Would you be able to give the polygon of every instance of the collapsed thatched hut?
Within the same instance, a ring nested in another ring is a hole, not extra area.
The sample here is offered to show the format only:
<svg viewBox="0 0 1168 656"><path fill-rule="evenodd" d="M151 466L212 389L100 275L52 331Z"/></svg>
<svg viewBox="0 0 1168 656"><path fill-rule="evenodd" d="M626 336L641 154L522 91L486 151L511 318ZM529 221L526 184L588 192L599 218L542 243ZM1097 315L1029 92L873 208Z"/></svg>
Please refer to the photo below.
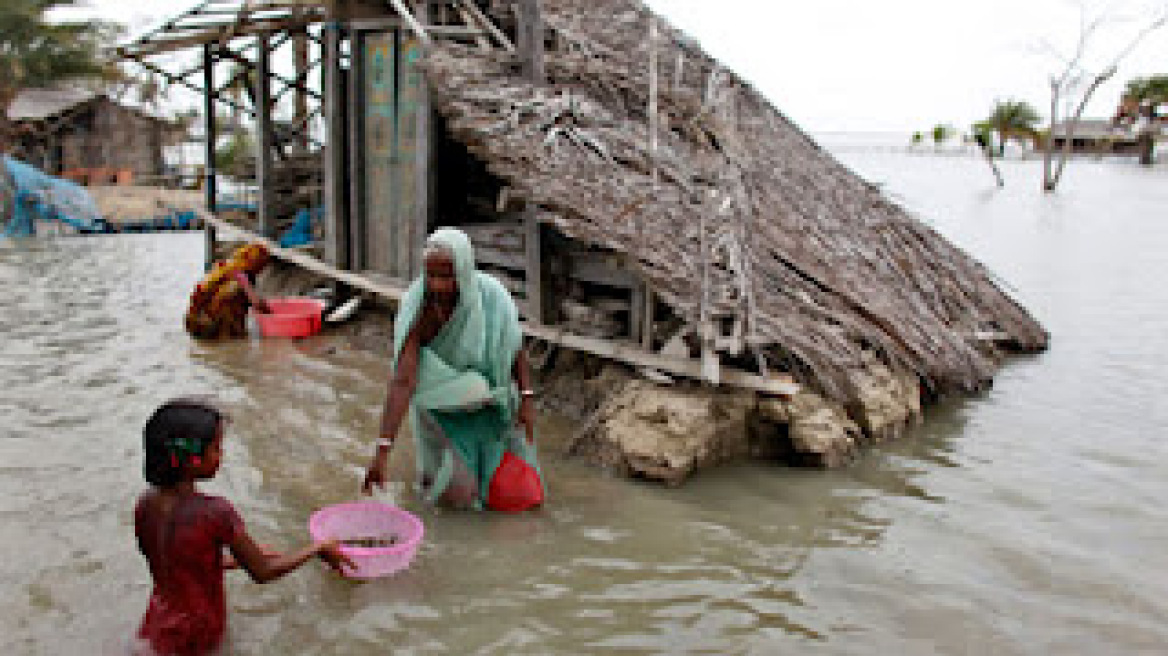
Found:
<svg viewBox="0 0 1168 656"><path fill-rule="evenodd" d="M518 194L540 207L546 221L572 238L626 254L665 304L696 329L702 314L739 323L745 348L759 352L771 367L792 369L801 380L844 402L851 397L846 370L860 366L864 349L874 350L888 365L914 372L929 391L977 390L992 380L997 350L986 345L986 333L993 333L997 346L1028 351L1045 348L1048 336L1041 326L999 288L986 268L907 213L825 152L743 81L703 53L682 34L666 28L660 42L659 146L655 156L649 151L649 11L634 0L545 0L541 7L554 44L545 53L548 84L531 84L521 77L509 57L448 42L435 44L424 65L437 107L452 135Z"/></svg>
<svg viewBox="0 0 1168 656"><path fill-rule="evenodd" d="M741 79L708 56L687 36L664 25L639 0L473 0L375 3L335 0L324 14L340 29L323 32L325 141L326 259L339 268L380 273L401 280L417 269L419 240L436 225L461 225L476 239L476 251L522 298L530 333L551 340L582 331L652 353L690 373L700 358L702 377L718 383L724 367L762 381L784 371L809 390L782 402L760 397L717 404L684 389L671 402L629 386L630 394L599 409L576 450L649 476L674 480L700 465L743 450L701 418L732 414L735 432L756 434L760 423L813 463L841 462L861 434L881 435L913 416L923 398L987 387L1005 352L1043 350L1049 337L1040 325L996 284L989 271L832 158ZM312 22L301 6L286 17L265 16L270 25ZM700 419L672 426L665 442L644 437L681 415ZM215 49L205 45L205 77L212 79ZM222 41L242 33L225 27L208 33ZM616 313L623 328L588 319ZM348 38L348 64L342 64L340 38ZM642 422L624 431L622 413ZM266 104L255 106L263 125ZM834 422L834 432L813 429Z"/></svg>
<svg viewBox="0 0 1168 656"><path fill-rule="evenodd" d="M985 388L1006 350L1043 350L1049 337L1040 325L998 286L984 267L831 157L746 83L712 59L682 33L663 26L659 38L650 38L652 14L636 0L544 0L541 4L549 39L544 55L547 84L529 83L507 55L449 42L436 43L423 64L448 132L518 195L539 207L544 220L570 238L624 255L678 322L673 326L713 341L727 360L788 372L862 421L864 401L859 384L874 363L918 380L925 396ZM649 114L653 88L658 90L656 117Z"/></svg>

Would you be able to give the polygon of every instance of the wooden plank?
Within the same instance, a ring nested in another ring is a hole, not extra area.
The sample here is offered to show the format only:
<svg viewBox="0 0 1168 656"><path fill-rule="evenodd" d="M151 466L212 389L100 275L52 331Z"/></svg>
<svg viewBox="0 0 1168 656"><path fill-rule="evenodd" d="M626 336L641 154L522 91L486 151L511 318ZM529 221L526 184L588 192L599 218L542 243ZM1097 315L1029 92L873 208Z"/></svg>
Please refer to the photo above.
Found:
<svg viewBox="0 0 1168 656"><path fill-rule="evenodd" d="M525 270L527 318L537 324L544 323L545 315L544 310L542 244L540 228L534 208L529 205L526 209L524 218Z"/></svg>
<svg viewBox="0 0 1168 656"><path fill-rule="evenodd" d="M323 62L322 74L325 91L326 142L325 155L325 245L326 261L341 269L349 267L349 247L350 237L347 207L345 109L345 98L340 61L341 27L335 23L324 28Z"/></svg>
<svg viewBox="0 0 1168 656"><path fill-rule="evenodd" d="M638 283L635 275L621 266L619 261L615 256L584 251L579 251L568 254L568 276L581 281L614 287L631 289Z"/></svg>
<svg viewBox="0 0 1168 656"><path fill-rule="evenodd" d="M408 26L422 43L428 46L431 41L431 38L424 27L412 14L401 0L389 0L391 5L399 14Z"/></svg>
<svg viewBox="0 0 1168 656"><path fill-rule="evenodd" d="M641 313L642 325L640 331L642 348L648 351L652 351L656 317L655 316L655 305L656 297L653 287L646 280L645 285L645 290L642 299L644 304Z"/></svg>
<svg viewBox="0 0 1168 656"><path fill-rule="evenodd" d="M506 35L494 23L489 17L485 16L473 1L467 0L459 0L460 6L465 9L478 24L495 38L504 49L508 52L515 52L515 46Z"/></svg>
<svg viewBox="0 0 1168 656"><path fill-rule="evenodd" d="M527 336L613 360L621 361L634 366L647 367L675 375L696 379L703 379L702 362L691 358L677 358L646 352L638 345L582 336L569 333L562 328L521 321L521 327ZM199 210L200 217L221 231L237 235L244 240L262 243L268 248L272 256L318 274L344 283L354 288L368 292L394 302L401 301L407 286L392 280L375 280L370 276L340 270L297 250L281 248L276 243ZM722 367L721 372L721 384L774 395L788 396L800 392L800 385L787 377L765 377L730 367Z"/></svg>
<svg viewBox="0 0 1168 656"><path fill-rule="evenodd" d="M517 11L517 49L521 64L524 77L540 85L546 81L546 74L544 58L543 23L538 0L518 0L516 7Z"/></svg>
<svg viewBox="0 0 1168 656"><path fill-rule="evenodd" d="M397 177L395 190L397 194L392 218L397 232L394 244L397 258L394 274L403 279L411 278L413 270L412 262L417 258L416 248L419 243L414 236L424 200L421 196L427 188L428 181L421 179L425 172L419 169L428 153L418 152L424 147L419 130L421 123L420 113L429 109L425 98L424 79L417 63L422 57L423 42L402 31L399 52L397 139L395 157Z"/></svg>
<svg viewBox="0 0 1168 656"><path fill-rule="evenodd" d="M644 324L643 313L646 306L644 296L647 285L642 281L633 285L630 291L629 302L630 311L629 316L628 336L631 341L635 343L641 343Z"/></svg>
<svg viewBox="0 0 1168 656"><path fill-rule="evenodd" d="M366 83L368 64L366 56L366 35L358 31L350 31L350 51L347 93L349 184L349 210L350 226L349 234L350 270L361 270L369 266L369 218L367 209L365 161L367 147L365 114L367 90Z"/></svg>
<svg viewBox="0 0 1168 656"><path fill-rule="evenodd" d="M410 225L408 278L413 278L421 272L423 266L422 253L429 229L432 200L434 161L432 111L430 92L426 79L419 71L417 61L407 61L409 77L415 88L416 110L414 179L415 185L413 215L404 217ZM420 21L430 23L429 2L422 2L416 7ZM419 55L423 55L427 44L423 41Z"/></svg>
<svg viewBox="0 0 1168 656"><path fill-rule="evenodd" d="M365 60L365 94L362 105L363 138L361 156L362 165L353 175L362 179L364 220L362 236L367 256L361 267L397 276L395 243L397 238L395 230L396 176L395 152L397 137L397 113L395 84L398 52L396 31L363 34L361 55Z"/></svg>

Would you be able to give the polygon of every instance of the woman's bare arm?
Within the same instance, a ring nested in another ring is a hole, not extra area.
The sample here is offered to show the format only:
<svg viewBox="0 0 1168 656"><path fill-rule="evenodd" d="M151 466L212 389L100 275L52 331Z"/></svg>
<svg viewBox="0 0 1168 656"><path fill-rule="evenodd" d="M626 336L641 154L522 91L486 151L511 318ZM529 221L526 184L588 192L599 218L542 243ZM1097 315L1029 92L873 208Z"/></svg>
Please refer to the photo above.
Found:
<svg viewBox="0 0 1168 656"><path fill-rule="evenodd" d="M529 442L534 442L534 422L535 416L529 365L526 358L525 350L521 347L516 355L513 367L512 374L520 393L520 402L517 414L516 421L525 426L526 436Z"/></svg>
<svg viewBox="0 0 1168 656"><path fill-rule="evenodd" d="M404 343L388 386L380 427L379 440L375 454L367 470L365 479L362 486L362 491L367 494L371 492L373 487L383 487L386 480L386 474L388 455L417 384L417 373L421 344L421 321L417 321Z"/></svg>
<svg viewBox="0 0 1168 656"><path fill-rule="evenodd" d="M245 273L241 272L236 272L233 277L241 287L249 302L258 312L265 313L270 312L270 309L264 300L254 289Z"/></svg>

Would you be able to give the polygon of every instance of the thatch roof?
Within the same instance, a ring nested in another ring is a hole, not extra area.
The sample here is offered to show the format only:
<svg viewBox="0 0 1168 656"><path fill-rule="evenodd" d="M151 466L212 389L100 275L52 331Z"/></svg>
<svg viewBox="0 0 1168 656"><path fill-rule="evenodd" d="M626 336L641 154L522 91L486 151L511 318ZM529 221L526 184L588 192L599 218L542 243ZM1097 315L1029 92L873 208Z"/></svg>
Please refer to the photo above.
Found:
<svg viewBox="0 0 1168 656"><path fill-rule="evenodd" d="M97 91L70 85L60 85L43 88L27 88L20 91L8 108L8 118L14 121L33 120L42 120L62 113L76 106L94 99L103 94Z"/></svg>
<svg viewBox="0 0 1168 656"><path fill-rule="evenodd" d="M510 56L447 42L436 42L424 65L435 93L436 108L446 117L451 134L521 195L538 204L546 220L571 237L625 253L678 315L697 324L703 301L713 316L732 315L744 319L749 342L771 362L844 403L856 400L849 373L862 367L862 352L873 349L891 366L916 373L932 392L979 389L991 380L1002 347L1023 350L1045 349L1048 337L1043 328L996 284L988 270L831 157L744 82L699 50L682 33L663 27L660 40L660 141L655 182L648 145L649 39L650 12L637 0L542 0L544 21L555 34L555 46L545 54L549 85L524 82ZM702 283L703 242L712 260L707 285ZM987 331L998 335L997 347L984 340Z"/></svg>
<svg viewBox="0 0 1168 656"><path fill-rule="evenodd" d="M8 118L14 122L39 121L61 116L68 112L88 103L98 100L106 100L125 110L145 118L165 123L171 122L146 108L130 105L116 100L103 91L69 83L61 83L56 85L45 87L33 87L22 89L13 100L7 111Z"/></svg>

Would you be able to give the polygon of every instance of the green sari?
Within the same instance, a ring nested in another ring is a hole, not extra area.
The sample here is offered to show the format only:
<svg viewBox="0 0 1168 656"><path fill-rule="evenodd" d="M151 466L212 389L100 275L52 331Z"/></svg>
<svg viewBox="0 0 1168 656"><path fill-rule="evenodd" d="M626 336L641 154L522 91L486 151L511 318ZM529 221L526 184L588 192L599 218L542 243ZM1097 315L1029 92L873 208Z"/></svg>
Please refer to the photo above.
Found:
<svg viewBox="0 0 1168 656"><path fill-rule="evenodd" d="M476 270L472 247L465 233L448 227L435 231L427 241L428 246L445 247L453 256L459 299L451 317L430 343L420 348L416 387L409 406L409 423L415 440L418 487L424 500L432 503L444 498L457 505L483 509L491 478L508 450L539 471L535 446L527 442L522 428L515 425L520 398L512 375L514 360L523 343L517 309L507 289L495 278ZM416 320L420 317L424 302L425 270L404 294L394 326L394 365Z"/></svg>

